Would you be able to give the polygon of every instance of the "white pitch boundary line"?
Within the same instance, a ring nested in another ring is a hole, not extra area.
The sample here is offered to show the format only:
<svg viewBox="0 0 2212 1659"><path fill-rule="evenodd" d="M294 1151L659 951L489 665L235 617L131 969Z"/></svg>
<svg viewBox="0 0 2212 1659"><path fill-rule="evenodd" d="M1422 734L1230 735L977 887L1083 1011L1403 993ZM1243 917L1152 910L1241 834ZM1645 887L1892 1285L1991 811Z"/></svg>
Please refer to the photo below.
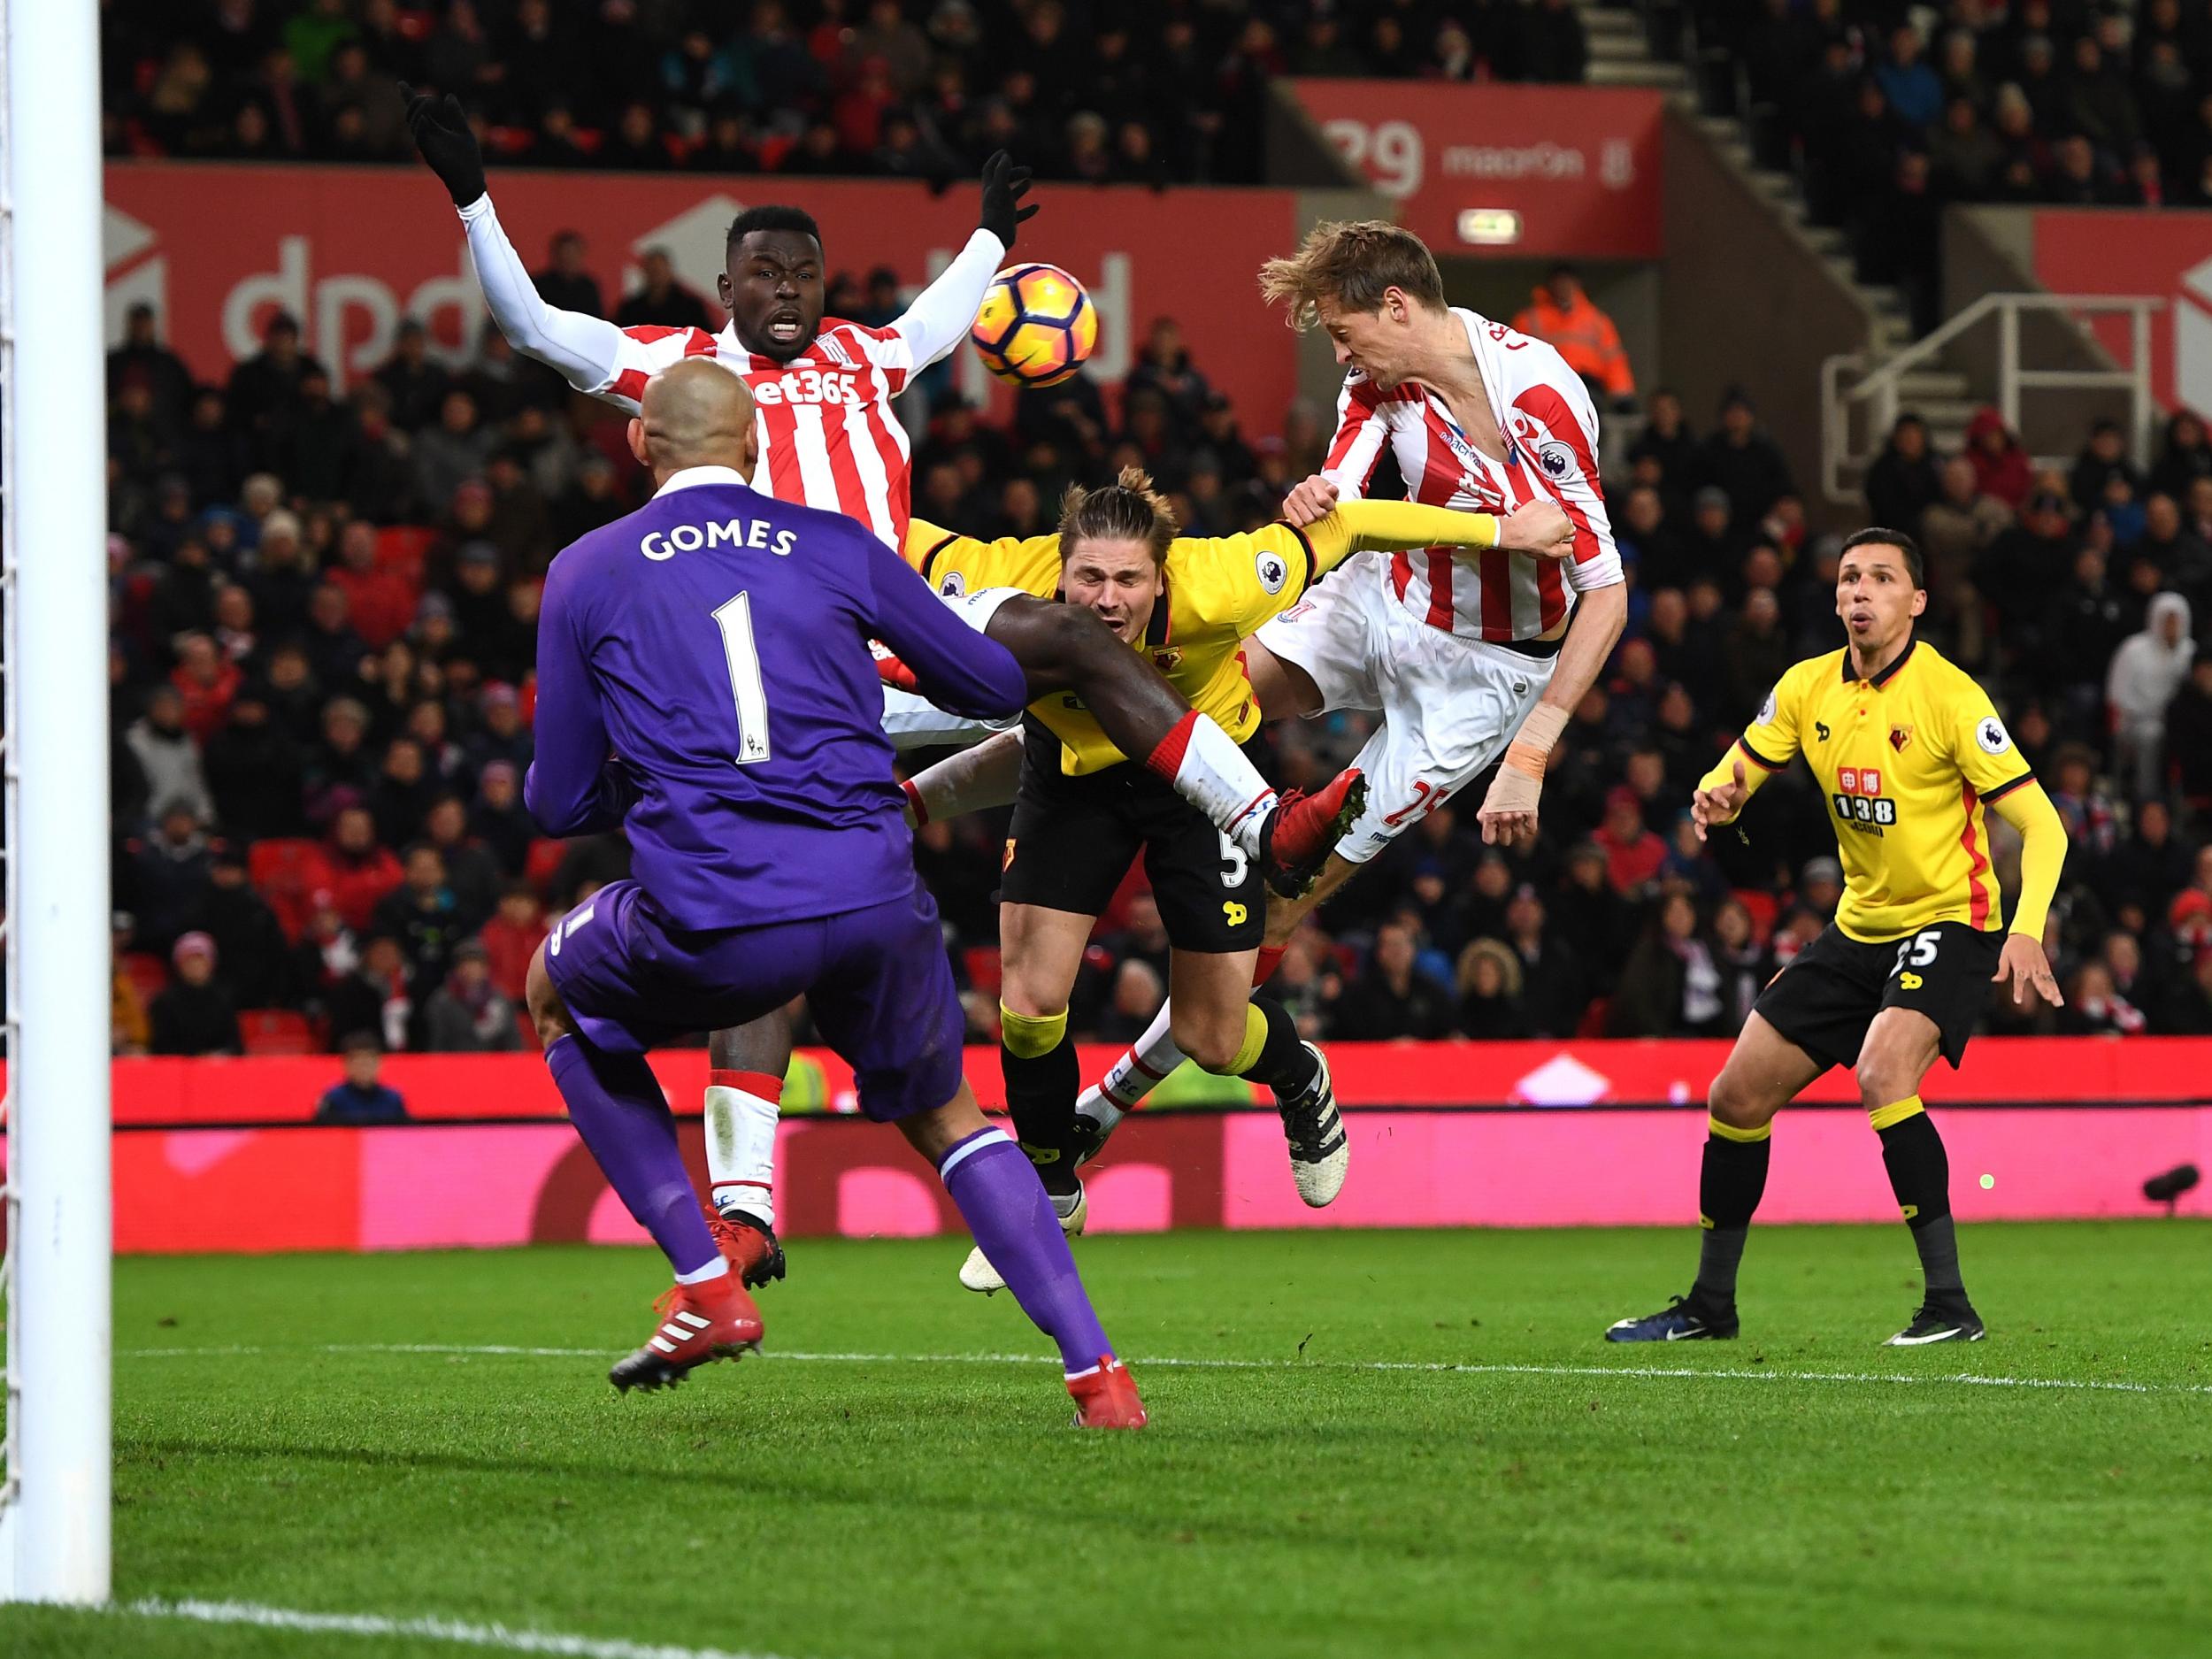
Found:
<svg viewBox="0 0 2212 1659"><path fill-rule="evenodd" d="M104 1610L114 1614L227 1625L242 1625L306 1633L327 1633L374 1638L411 1638L518 1653L559 1655L571 1659L780 1659L776 1655L642 1643L459 1621L434 1617L393 1617L373 1615L324 1614L245 1602L151 1598L111 1605Z"/></svg>
<svg viewBox="0 0 2212 1659"><path fill-rule="evenodd" d="M2073 1392L2114 1392L2143 1394L2212 1394L2212 1386L1962 1373L1947 1375L1773 1369L1578 1365L1497 1363L1402 1362L1316 1359L1294 1361L1151 1356L1130 1358L1131 1367L1273 1371L1310 1370L1653 1380L1675 1379L1976 1386ZM390 1344L326 1344L298 1350L250 1346L122 1349L118 1358L211 1357L308 1352L329 1355L401 1355L609 1359L619 1356L616 1350L502 1345ZM764 1351L758 1358L807 1363L939 1364L1040 1364L1056 1362L1050 1356L1005 1353L918 1354L849 1352Z"/></svg>

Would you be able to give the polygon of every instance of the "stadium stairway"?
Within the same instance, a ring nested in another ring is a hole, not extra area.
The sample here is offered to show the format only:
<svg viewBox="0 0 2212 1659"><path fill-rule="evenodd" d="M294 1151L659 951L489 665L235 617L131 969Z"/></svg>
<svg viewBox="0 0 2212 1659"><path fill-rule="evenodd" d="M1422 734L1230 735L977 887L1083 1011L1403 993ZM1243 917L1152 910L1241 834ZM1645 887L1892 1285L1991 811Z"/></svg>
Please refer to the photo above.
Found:
<svg viewBox="0 0 2212 1659"><path fill-rule="evenodd" d="M1870 368L1912 343L1915 336L1909 303L1900 288L1861 280L1844 230L1815 223L1780 130L1778 111L1751 104L1737 58L1722 45L1702 41L1683 0L1643 0L1633 8L1586 4L1580 9L1591 47L1588 80L1592 84L1657 86L1671 90L1670 103L1706 141L1715 156L1761 200L1778 224L1851 293L1868 319L1864 349ZM1923 416L1939 452L1956 452L1975 411L1990 398L1966 373L1932 369L1904 375L1900 383L1901 405Z"/></svg>
<svg viewBox="0 0 2212 1659"><path fill-rule="evenodd" d="M1598 0L1576 0L1578 13L1584 28L1588 53L1585 83L1594 86L1655 88L1671 92L1686 91L1692 83L1686 66L1655 53L1645 15L1630 6L1600 4Z"/></svg>

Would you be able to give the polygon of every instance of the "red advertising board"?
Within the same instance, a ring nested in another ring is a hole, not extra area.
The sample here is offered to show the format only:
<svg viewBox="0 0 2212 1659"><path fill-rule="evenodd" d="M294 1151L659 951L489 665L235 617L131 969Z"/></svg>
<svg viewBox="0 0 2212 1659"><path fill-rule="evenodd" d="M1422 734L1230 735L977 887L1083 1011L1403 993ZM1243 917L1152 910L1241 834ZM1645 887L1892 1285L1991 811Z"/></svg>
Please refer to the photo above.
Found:
<svg viewBox="0 0 2212 1659"><path fill-rule="evenodd" d="M144 299L163 313L166 335L200 376L219 380L254 349L265 321L280 306L300 318L308 348L349 383L384 361L401 318L421 317L444 348L457 350L485 316L458 223L439 185L423 171L119 161L106 169L107 327L114 339L128 305ZM1125 375L1133 349L1155 316L1177 317L1202 370L1237 400L1252 431L1272 431L1294 393L1294 358L1279 319L1261 307L1254 284L1258 265L1294 240L1293 193L1265 189L1148 190L1041 184L1032 196L1044 211L1023 230L1019 256L1063 264L1090 288L1103 325L1093 373L1110 387ZM588 264L611 303L633 283L646 249L666 248L681 280L712 304L727 225L743 205L796 201L820 222L832 272L891 267L911 292L951 258L974 229L974 191L963 186L940 196L917 183L718 176L601 175L517 171L495 173L492 188L502 221L528 265L540 269L554 232L574 227L588 238ZM1006 396L964 346L959 371L971 395Z"/></svg>
<svg viewBox="0 0 2212 1659"><path fill-rule="evenodd" d="M1728 1049L1724 1042L1333 1044L1331 1057L1354 1151L1351 1181L1336 1205L1310 1211L1294 1195L1272 1110L1143 1111L1125 1127L1088 1176L1094 1228L1660 1225L1680 1221L1694 1196L1705 1090ZM566 1240L636 1243L641 1238L576 1137L536 1056L393 1056L384 1070L419 1122L369 1129L307 1127L314 1098L339 1075L334 1057L118 1061L114 1071L117 1248L129 1251L488 1248ZM1926 1091L1950 1146L1955 1208L1968 1220L2141 1215L2143 1178L2181 1162L2212 1163L2212 1041L2197 1039L1980 1041L1956 1074L1940 1069ZM780 1139L779 1225L791 1237L917 1235L958 1231L941 1185L890 1131L849 1118L787 1115ZM1761 1217L1775 1222L1893 1219L1895 1203L1847 1075L1830 1073L1790 1117ZM656 1055L695 1176L704 1173L699 1109L704 1053ZM969 1053L970 1077L987 1102L1001 1098L995 1049ZM832 1108L851 1109L849 1073L818 1054ZM2183 1202L2186 1214L2212 1214L2212 1187L2200 1187ZM1086 1050L1085 1074L1095 1076L1110 1054Z"/></svg>
<svg viewBox="0 0 2212 1659"><path fill-rule="evenodd" d="M1300 104L1344 157L1398 206L1399 219L1442 254L1532 257L1653 258L1661 253L1661 93L1641 88L1301 79L1291 83ZM1463 224L1463 215L1486 216Z"/></svg>
<svg viewBox="0 0 2212 1659"><path fill-rule="evenodd" d="M1336 1204L1310 1210L1296 1196L1273 1112L1141 1112L1087 1171L1092 1232L1145 1232L1179 1228L1673 1225L1694 1217L1705 1117L1697 1108L1637 1111L1601 1106L1576 1111L1363 1111L1347 1115L1350 1178ZM643 1241L580 1140L565 1124L514 1122L365 1128L208 1128L119 1133L114 1142L116 1248L126 1252L494 1248L552 1241ZM2140 1196L2144 1178L2181 1163L2212 1163L2212 1105L1934 1107L1949 1152L1955 1210L1965 1220L2145 1216L2158 1212ZM786 1236L916 1236L962 1230L942 1185L892 1129L853 1119L786 1118L779 1138L778 1225ZM1778 1135L1763 1221L1888 1221L1897 1214L1876 1139L1855 1107L1799 1108ZM703 1127L690 1118L678 1130L695 1181L704 1188ZM2212 1215L2212 1187L2200 1187L2182 1202L2184 1214Z"/></svg>
<svg viewBox="0 0 2212 1659"><path fill-rule="evenodd" d="M1432 1111L1483 1108L1701 1105L1731 1046L1724 1040L1331 1044L1330 1056L1338 1097L1348 1110ZM1985 1038L1973 1044L1958 1072L1942 1069L1928 1082L1930 1102L2104 1106L2120 1102L2212 1103L2212 1039L2052 1040ZM334 1056L196 1059L127 1058L112 1064L116 1123L127 1128L236 1127L303 1124L340 1071ZM536 1055L401 1056L386 1060L383 1079L401 1091L414 1118L442 1122L558 1119L564 1108ZM698 1115L708 1064L703 1050L664 1050L653 1056L654 1067L679 1115ZM823 1102L833 1113L855 1110L850 1071L826 1051L806 1051L821 1072ZM1004 1100L997 1048L968 1049L967 1075L980 1101L995 1110ZM1849 1075L1832 1071L1806 1092L1807 1102L1847 1105L1857 1098ZM1078 1051L1084 1076L1101 1076L1119 1050L1087 1044Z"/></svg>
<svg viewBox="0 0 2212 1659"><path fill-rule="evenodd" d="M2035 274L2045 288L2055 294L2156 297L2166 303L2150 319L2154 395L2163 407L2185 406L2212 415L2212 211L2049 209L2033 215L2032 257ZM2127 366L2132 358L2126 317L2095 319L2092 326L2116 363Z"/></svg>

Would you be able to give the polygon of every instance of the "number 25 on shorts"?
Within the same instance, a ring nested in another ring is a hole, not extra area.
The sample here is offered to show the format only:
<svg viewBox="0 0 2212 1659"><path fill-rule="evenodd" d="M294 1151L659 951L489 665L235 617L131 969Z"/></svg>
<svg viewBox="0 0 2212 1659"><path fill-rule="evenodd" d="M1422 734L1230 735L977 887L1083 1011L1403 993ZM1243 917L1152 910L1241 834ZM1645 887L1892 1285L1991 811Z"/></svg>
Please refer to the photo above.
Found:
<svg viewBox="0 0 2212 1659"><path fill-rule="evenodd" d="M1442 787L1421 780L1413 783L1414 798L1410 803L1386 815L1382 821L1394 829L1416 818L1424 818L1442 804L1448 795Z"/></svg>

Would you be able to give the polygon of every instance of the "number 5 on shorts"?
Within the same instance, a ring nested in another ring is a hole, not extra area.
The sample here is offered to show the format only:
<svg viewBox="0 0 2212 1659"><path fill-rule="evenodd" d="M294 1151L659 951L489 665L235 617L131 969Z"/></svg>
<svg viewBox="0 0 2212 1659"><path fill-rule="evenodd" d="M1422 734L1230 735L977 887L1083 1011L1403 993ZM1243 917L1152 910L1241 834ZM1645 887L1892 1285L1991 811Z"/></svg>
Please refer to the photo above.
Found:
<svg viewBox="0 0 2212 1659"><path fill-rule="evenodd" d="M1225 831L1219 833L1220 854L1224 867L1221 879L1224 888L1233 889L1240 886L1246 879L1248 864L1248 855L1233 838Z"/></svg>
<svg viewBox="0 0 2212 1659"><path fill-rule="evenodd" d="M1940 936L1937 931L1928 930L1901 942L1893 972L1901 972L1907 966L1924 967L1933 962L1937 955Z"/></svg>

